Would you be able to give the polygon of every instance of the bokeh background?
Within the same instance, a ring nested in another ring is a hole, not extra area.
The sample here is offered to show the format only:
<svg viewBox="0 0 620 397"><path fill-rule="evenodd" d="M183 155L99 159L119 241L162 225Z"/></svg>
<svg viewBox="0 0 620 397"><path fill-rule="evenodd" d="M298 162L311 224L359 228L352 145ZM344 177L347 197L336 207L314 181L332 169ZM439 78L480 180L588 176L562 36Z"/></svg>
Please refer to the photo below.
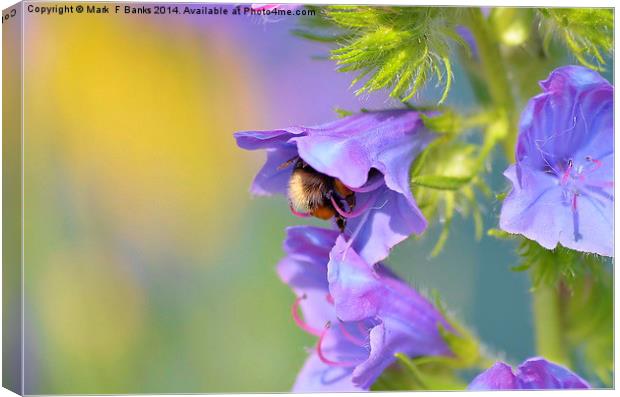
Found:
<svg viewBox="0 0 620 397"><path fill-rule="evenodd" d="M285 227L300 221L289 213L285 198L250 198L248 188L265 155L238 149L232 136L235 131L320 123L336 118L335 107L351 110L395 106L383 92L359 98L348 88L352 76L335 72L333 63L324 59L327 47L296 38L290 32L298 17L115 15L28 15L25 27L25 246L26 394L197 392L265 392L289 390L313 340L295 326L289 314L294 295L275 275ZM413 238L397 246L389 262L400 275L424 291L437 290L453 313L476 332L488 347L516 363L534 354L527 275L510 271L515 263L511 244L485 237L476 242L472 220L456 219L447 246L437 258L428 258L441 226L435 226L421 239ZM462 70L457 66L449 103L462 109L474 106L473 95ZM499 193L508 186L500 175L506 165L500 159L493 164L492 188ZM485 207L485 226L496 226L499 207Z"/></svg>

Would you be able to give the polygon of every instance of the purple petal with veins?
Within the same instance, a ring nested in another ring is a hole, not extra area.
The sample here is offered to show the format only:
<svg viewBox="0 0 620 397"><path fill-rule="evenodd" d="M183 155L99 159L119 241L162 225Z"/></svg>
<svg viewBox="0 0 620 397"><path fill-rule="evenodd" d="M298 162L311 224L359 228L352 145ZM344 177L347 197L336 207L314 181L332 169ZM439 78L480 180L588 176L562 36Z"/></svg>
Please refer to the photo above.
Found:
<svg viewBox="0 0 620 397"><path fill-rule="evenodd" d="M558 244L575 250L613 257L613 165L614 161L613 144L613 87L597 73L581 66L566 66L554 70L547 79L540 84L544 92L531 99L522 114L515 154L516 162L503 173L512 183L512 190L503 202L499 227L508 232L521 234L549 249L555 248Z"/></svg>

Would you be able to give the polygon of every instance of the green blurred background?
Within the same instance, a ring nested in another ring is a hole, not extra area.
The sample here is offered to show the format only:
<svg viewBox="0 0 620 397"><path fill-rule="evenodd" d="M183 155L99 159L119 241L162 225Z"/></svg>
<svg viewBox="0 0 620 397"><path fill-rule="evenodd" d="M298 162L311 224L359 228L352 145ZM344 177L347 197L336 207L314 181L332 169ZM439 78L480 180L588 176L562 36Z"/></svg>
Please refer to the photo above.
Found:
<svg viewBox="0 0 620 397"><path fill-rule="evenodd" d="M237 149L232 133L239 130L274 128L303 123L317 124L335 118L334 107L354 110L395 106L382 93L357 99L348 87L352 77L335 72L333 63L316 59L326 48L291 36L297 18L89 15L42 16L28 15L25 30L25 214L26 394L73 393L264 392L289 390L313 340L295 326L289 314L294 296L275 274L285 227L300 221L289 213L285 198L250 198L248 188L265 155ZM400 275L425 292L436 288L456 317L471 327L490 348L516 363L534 354L527 275L513 272L512 244L486 238L475 241L472 221L457 219L447 246L437 258L428 259L441 227L436 225L422 239L411 239L398 246L388 261ZM463 71L457 67L450 103L462 109L476 106ZM494 162L492 186L498 193L508 186L501 176L506 163ZM496 226L499 208L495 205L485 207L485 227Z"/></svg>

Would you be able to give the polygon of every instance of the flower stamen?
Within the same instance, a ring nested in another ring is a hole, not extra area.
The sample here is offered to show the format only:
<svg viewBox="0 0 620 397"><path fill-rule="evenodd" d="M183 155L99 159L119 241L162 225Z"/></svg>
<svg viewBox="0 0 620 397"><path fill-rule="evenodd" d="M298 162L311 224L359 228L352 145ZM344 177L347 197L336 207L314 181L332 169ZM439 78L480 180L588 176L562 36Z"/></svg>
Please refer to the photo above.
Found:
<svg viewBox="0 0 620 397"><path fill-rule="evenodd" d="M572 207L572 209L575 213L577 210L577 200L578 194L576 193L573 194Z"/></svg>
<svg viewBox="0 0 620 397"><path fill-rule="evenodd" d="M343 210L339 205L332 195L330 198L332 204L337 213L346 218L354 218L360 216L369 208L372 203L372 200L368 200L364 205L357 208L349 212Z"/></svg>
<svg viewBox="0 0 620 397"><path fill-rule="evenodd" d="M340 321L338 324L340 330L344 337L352 343L358 346L365 346L365 342L366 341L361 338L351 334L346 328L344 324Z"/></svg>
<svg viewBox="0 0 620 397"><path fill-rule="evenodd" d="M571 173L573 166L573 162L574 161L570 160L568 161L568 165L562 176L561 180L561 184L563 185L566 184L571 174Z"/></svg>
<svg viewBox="0 0 620 397"><path fill-rule="evenodd" d="M299 314L299 306L301 301L307 298L305 294L300 297L296 298L291 308L292 318L293 316L294 321L299 328L313 335L318 336L322 335L322 331L316 329L307 324L301 317Z"/></svg>
<svg viewBox="0 0 620 397"><path fill-rule="evenodd" d="M594 165L594 167L592 169L588 170L588 173L592 173L596 171L603 166L603 164L601 160L593 159L593 158L589 156L585 158L587 159L586 160L593 163Z"/></svg>
<svg viewBox="0 0 620 397"><path fill-rule="evenodd" d="M359 188L354 188L347 186L347 188L354 192L358 193L362 193L374 191L382 185L384 184L384 182L383 178L379 177L380 178L376 178L374 181L368 182L365 186L357 187Z"/></svg>
<svg viewBox="0 0 620 397"><path fill-rule="evenodd" d="M324 353L322 349L322 345L325 337L331 326L332 325L328 322L323 330L320 335L316 348L317 354L320 360L324 363L330 366L337 367L349 367L356 366L358 363L350 361L342 361L340 362L331 360L325 357Z"/></svg>

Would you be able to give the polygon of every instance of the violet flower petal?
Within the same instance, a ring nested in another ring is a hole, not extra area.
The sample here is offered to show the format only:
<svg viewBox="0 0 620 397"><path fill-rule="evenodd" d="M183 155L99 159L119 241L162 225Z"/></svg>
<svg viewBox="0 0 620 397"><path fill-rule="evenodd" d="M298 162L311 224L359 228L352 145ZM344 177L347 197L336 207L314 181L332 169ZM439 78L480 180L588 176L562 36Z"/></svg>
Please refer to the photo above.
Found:
<svg viewBox="0 0 620 397"><path fill-rule="evenodd" d="M527 360L518 367L518 381L520 389L581 389L590 388L589 384L583 379L566 368L548 361L542 358L532 358Z"/></svg>
<svg viewBox="0 0 620 397"><path fill-rule="evenodd" d="M339 236L331 253L328 268L329 288L335 303L335 308L339 318L344 321L359 321L366 318L376 318L379 323L370 332L370 354L367 360L357 366L353 374L355 383L365 387L373 383L386 367L395 361L394 354L399 352L411 356L434 355L450 355L449 350L439 331L439 326L451 329L438 310L416 291L400 280L396 278L382 265L369 266L349 245L343 236Z"/></svg>
<svg viewBox="0 0 620 397"><path fill-rule="evenodd" d="M251 190L256 195L285 194L292 167L280 167L297 154L308 164L317 171L338 179L353 190L366 188L382 178L384 183L372 192L360 192L356 194L358 203L372 199L366 212L358 217L349 219L347 232L355 241L354 247L368 263L373 264L386 258L391 248L412 234L419 234L425 230L427 223L411 194L409 172L412 163L416 157L435 136L424 127L418 112L407 110L395 110L365 113L347 117L314 127L294 127L270 131L249 131L235 133L238 146L248 150L265 149L269 152L267 161L255 178ZM372 170L381 177L374 176L372 181L367 181Z"/></svg>
<svg viewBox="0 0 620 397"><path fill-rule="evenodd" d="M318 342L298 377L294 391L322 391L367 390L388 366L395 362L394 354L398 352L412 356L429 355L446 355L451 354L439 332L439 325L451 329L439 312L425 299L381 264L372 266L363 260L337 231L307 226L288 227L284 247L287 255L278 266L278 273L283 280L292 287L298 297L305 296L300 302L303 314L302 328L318 337Z"/></svg>
<svg viewBox="0 0 620 397"><path fill-rule="evenodd" d="M473 391L494 390L513 390L518 389L516 377L510 366L502 362L496 362L493 366L480 374L469 384L468 389Z"/></svg>
<svg viewBox="0 0 620 397"><path fill-rule="evenodd" d="M340 179L345 185L355 188L360 187L366 183L371 168L375 168L384 175L386 184L389 188L402 194L410 191L409 170L414 159L434 137L434 134L424 128L422 120L417 112L406 110L386 111L364 113L344 118L322 126L308 129L308 133L304 136L293 138L297 143L300 156L317 171Z"/></svg>
<svg viewBox="0 0 620 397"><path fill-rule="evenodd" d="M314 352L308 358L298 375L292 390L295 393L318 392L335 392L364 391L364 389L356 386L352 383L352 374L354 367L334 367L326 364L320 360L316 352Z"/></svg>
<svg viewBox="0 0 620 397"><path fill-rule="evenodd" d="M366 196L372 196L375 204L363 215L357 218L349 219L346 230L353 240L352 246L367 263L372 264L376 263L387 258L392 247L403 241L412 234L420 234L427 228L427 222L418 207L411 203L413 199L389 189L384 186L375 191L368 193L358 193L359 200L363 201Z"/></svg>
<svg viewBox="0 0 620 397"><path fill-rule="evenodd" d="M306 297L299 302L305 323L317 330L322 330L328 322L337 320L333 305L326 299L329 292L327 278L327 259L338 234L335 230L306 226L294 226L286 229L287 236L284 243L284 250L287 256L281 260L277 266L277 271L282 281L290 286L298 298Z"/></svg>
<svg viewBox="0 0 620 397"><path fill-rule="evenodd" d="M567 66L556 69L541 85L544 92L531 99L521 117L519 136L516 148L516 164L506 170L505 175L512 182L513 188L504 201L500 218L500 227L507 232L521 234L550 249L555 248L559 244L572 249L609 256L613 256L613 87L597 73L579 66Z"/></svg>
<svg viewBox="0 0 620 397"><path fill-rule="evenodd" d="M267 161L257 174L254 179L250 189L251 193L258 196L269 196L275 194L279 194L286 195L288 184L290 177L290 169L282 168L280 166L288 161L296 155L296 150L293 145L284 145L276 150L272 149L268 149L267 154Z"/></svg>
<svg viewBox="0 0 620 397"><path fill-rule="evenodd" d="M590 388L589 384L584 380L566 368L557 364L549 362L543 358L538 357L527 360L519 366L515 373L510 366L502 362L498 362L494 365L476 377L468 386L468 390L504 390L537 389L541 390L548 389L583 389Z"/></svg>

